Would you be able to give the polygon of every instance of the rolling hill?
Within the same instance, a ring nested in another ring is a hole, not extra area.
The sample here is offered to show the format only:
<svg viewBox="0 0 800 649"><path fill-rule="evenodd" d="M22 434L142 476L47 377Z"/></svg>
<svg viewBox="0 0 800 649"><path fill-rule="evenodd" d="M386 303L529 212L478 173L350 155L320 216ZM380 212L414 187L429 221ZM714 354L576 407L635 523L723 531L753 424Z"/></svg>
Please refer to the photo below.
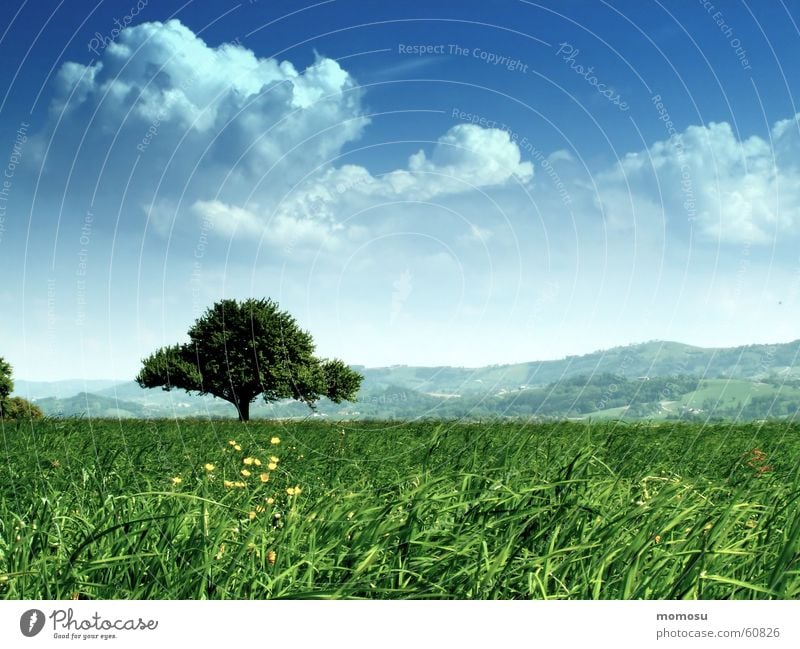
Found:
<svg viewBox="0 0 800 649"><path fill-rule="evenodd" d="M484 417L661 418L714 417L737 418L794 417L800 400L800 340L788 343L727 348L703 348L672 342L649 342L554 360L475 368L394 366L379 368L354 367L365 376L357 403L338 405L322 400L315 416L349 418ZM231 404L209 396L190 395L181 391L143 390L133 381L89 381L31 382L19 380L15 393L35 401L47 414L68 416L157 417L233 417ZM308 417L308 408L300 403L255 404L252 417Z"/></svg>

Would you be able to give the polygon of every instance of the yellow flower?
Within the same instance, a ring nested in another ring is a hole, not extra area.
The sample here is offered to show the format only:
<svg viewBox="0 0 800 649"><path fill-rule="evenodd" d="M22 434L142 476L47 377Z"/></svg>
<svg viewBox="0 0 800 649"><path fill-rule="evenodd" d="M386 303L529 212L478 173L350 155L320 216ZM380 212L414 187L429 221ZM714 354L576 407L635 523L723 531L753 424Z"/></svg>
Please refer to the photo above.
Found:
<svg viewBox="0 0 800 649"><path fill-rule="evenodd" d="M245 488L246 486L245 482L237 481L233 483L233 486L237 488Z"/></svg>
<svg viewBox="0 0 800 649"><path fill-rule="evenodd" d="M248 466L253 464L254 460L252 457L246 457L243 459L243 463Z"/></svg>
<svg viewBox="0 0 800 649"><path fill-rule="evenodd" d="M171 481L173 485L178 485L182 483L183 481L181 477L177 476L171 478Z"/></svg>
<svg viewBox="0 0 800 649"><path fill-rule="evenodd" d="M233 481L225 480L224 481L223 483L225 488L232 488L234 485Z"/></svg>
<svg viewBox="0 0 800 649"><path fill-rule="evenodd" d="M261 513L265 512L265 508L263 506L259 505L255 507L255 512L257 513Z"/></svg>
<svg viewBox="0 0 800 649"><path fill-rule="evenodd" d="M242 449L240 445L235 443L234 448L237 451L241 451Z"/></svg>
<svg viewBox="0 0 800 649"><path fill-rule="evenodd" d="M271 438L271 444L275 445L280 444L280 438L276 436L275 436Z"/></svg>
<svg viewBox="0 0 800 649"><path fill-rule="evenodd" d="M266 497L265 500L266 503L272 505L270 504L274 504L275 501L273 497Z"/></svg>
<svg viewBox="0 0 800 649"><path fill-rule="evenodd" d="M253 460L253 464L256 466L261 466L262 463L261 462L258 458L254 458Z"/></svg>
<svg viewBox="0 0 800 649"><path fill-rule="evenodd" d="M268 482L270 477L269 473L261 473L260 476L260 480L263 484L264 483Z"/></svg>
<svg viewBox="0 0 800 649"><path fill-rule="evenodd" d="M350 520L353 518L354 514L354 512L352 511L347 514L347 519Z"/></svg>
<svg viewBox="0 0 800 649"><path fill-rule="evenodd" d="M656 535L654 538L656 544L659 544L661 540L661 536L660 535Z"/></svg>
<svg viewBox="0 0 800 649"><path fill-rule="evenodd" d="M268 562L270 565L274 565L276 561L276 553L274 550L270 550L267 554L267 558Z"/></svg>
<svg viewBox="0 0 800 649"><path fill-rule="evenodd" d="M277 463L274 462L270 462L268 465L268 469L272 471L277 469Z"/></svg>
<svg viewBox="0 0 800 649"><path fill-rule="evenodd" d="M239 481L231 481L225 480L223 483L226 488L245 488L246 486L247 485L243 482Z"/></svg>
<svg viewBox="0 0 800 649"><path fill-rule="evenodd" d="M237 444L238 443L234 440L229 440L228 443L231 446L236 446Z"/></svg>
<svg viewBox="0 0 800 649"><path fill-rule="evenodd" d="M286 489L288 495L292 496L301 494L301 489L298 485L294 487L290 487Z"/></svg>
<svg viewBox="0 0 800 649"><path fill-rule="evenodd" d="M272 456L269 458L271 463L277 463L279 462L279 458L275 456Z"/></svg>
<svg viewBox="0 0 800 649"><path fill-rule="evenodd" d="M240 472L243 477L249 477L251 474L250 470L244 469Z"/></svg>
<svg viewBox="0 0 800 649"><path fill-rule="evenodd" d="M256 511L250 511L248 515L249 520L252 520L256 518Z"/></svg>
<svg viewBox="0 0 800 649"><path fill-rule="evenodd" d="M215 465L211 463L206 463L204 466L204 467L207 472L211 472L215 470Z"/></svg>

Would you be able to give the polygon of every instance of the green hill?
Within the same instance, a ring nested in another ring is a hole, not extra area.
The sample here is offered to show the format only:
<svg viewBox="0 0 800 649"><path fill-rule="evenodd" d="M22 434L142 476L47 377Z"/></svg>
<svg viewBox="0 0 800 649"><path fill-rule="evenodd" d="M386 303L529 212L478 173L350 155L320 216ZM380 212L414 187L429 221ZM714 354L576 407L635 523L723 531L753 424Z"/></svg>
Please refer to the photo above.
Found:
<svg viewBox="0 0 800 649"><path fill-rule="evenodd" d="M800 341L773 345L754 345L732 348L700 348L673 342L647 342L563 359L476 368L398 366L356 369L366 377L356 403L333 404L325 400L319 403L315 416L341 418L478 418L491 417L592 418L706 418L751 419L795 417L800 403ZM48 384L19 381L17 393L34 399L47 415L167 417L232 417L232 405L210 396L189 395L182 391L142 390L135 382L71 381ZM266 404L255 402L251 416L271 418L303 418L311 413L305 405L293 402ZM75 385L92 385L94 390L81 389L75 397L63 393Z"/></svg>

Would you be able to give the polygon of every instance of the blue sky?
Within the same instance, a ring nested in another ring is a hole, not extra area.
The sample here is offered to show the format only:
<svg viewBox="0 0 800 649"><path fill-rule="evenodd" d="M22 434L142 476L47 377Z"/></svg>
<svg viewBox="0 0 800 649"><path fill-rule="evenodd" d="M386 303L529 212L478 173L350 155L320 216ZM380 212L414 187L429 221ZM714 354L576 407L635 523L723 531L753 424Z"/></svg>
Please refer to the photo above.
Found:
<svg viewBox="0 0 800 649"><path fill-rule="evenodd" d="M130 377L154 347L178 341L202 310L220 297L272 296L314 334L319 353L357 364L481 365L560 357L656 338L714 347L796 339L800 300L800 129L796 96L800 80L792 64L800 35L796 2L429 2L184 2L123 0L83 6L47 1L2 4L0 111L0 258L6 280L0 290L0 350L23 379Z"/></svg>

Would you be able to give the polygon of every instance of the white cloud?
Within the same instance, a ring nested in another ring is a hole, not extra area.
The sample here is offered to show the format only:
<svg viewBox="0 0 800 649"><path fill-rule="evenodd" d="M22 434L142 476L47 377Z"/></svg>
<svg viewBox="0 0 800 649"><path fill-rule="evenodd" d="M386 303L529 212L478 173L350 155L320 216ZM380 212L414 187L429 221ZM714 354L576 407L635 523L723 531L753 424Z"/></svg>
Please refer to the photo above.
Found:
<svg viewBox="0 0 800 649"><path fill-rule="evenodd" d="M702 237L728 242L762 244L772 241L778 236L800 229L800 172L798 168L798 116L775 123L769 140L756 136L739 140L728 123L710 123L706 126L691 126L668 141L657 142L647 150L626 155L615 167L597 174L598 197L611 227L629 227L667 220L668 227L692 223Z"/></svg>
<svg viewBox="0 0 800 649"><path fill-rule="evenodd" d="M407 167L376 177L363 167L356 165L329 167L313 176L277 202L272 210L249 206L246 211L215 201L199 201L192 206L196 214L220 224L222 230L247 236L254 234L263 235L266 241L282 245L325 242L329 245L346 229L355 228L361 237L365 234L363 227L355 224L345 226L342 221L347 216L376 203L398 201L428 201L452 195L515 183L528 183L533 175L532 163L522 161L518 147L504 130L482 128L474 125L457 125L437 140L429 159L423 149L410 157ZM474 239L484 239L490 237L490 232L473 225L469 235Z"/></svg>
<svg viewBox="0 0 800 649"><path fill-rule="evenodd" d="M534 169L530 162L522 162L519 148L506 130L486 128L470 124L461 124L453 127L437 141L430 160L422 149L409 159L408 170L395 171L384 177L384 181L423 200L440 195L467 191L473 187L478 188L497 186L516 181L524 183L532 180Z"/></svg>
<svg viewBox="0 0 800 649"><path fill-rule="evenodd" d="M124 29L93 66L67 62L58 71L56 96L50 110L61 117L63 129L85 127L90 140L93 134L108 147L111 135L117 135L117 146L142 143L151 126L156 130L138 152L152 157L171 154L180 143L183 159L195 164L197 156L204 156L199 174L206 174L211 166L219 166L211 180L221 184L233 166L235 176L245 176L251 183L287 156L287 163L279 166L284 181L289 170L322 163L338 153L345 143L357 139L368 122L361 105L361 92L355 80L333 60L320 56L304 70L298 71L291 62L259 57L242 45L227 43L212 47L175 19L165 23L151 22Z"/></svg>
<svg viewBox="0 0 800 649"><path fill-rule="evenodd" d="M477 190L531 181L533 170L507 132L468 124L455 125L430 146L410 156L406 165L377 177L359 165L333 166L346 144L359 138L369 121L362 106L362 93L353 77L335 61L320 56L301 72L291 62L259 57L241 44L209 45L177 20L139 24L124 30L93 65L66 63L60 69L51 110L61 122L61 145L52 151L50 168L69 169L82 130L86 140L81 146L89 159L80 162L84 177L95 178L103 173L111 180L127 174L132 156L142 157L137 173L139 185L127 188L127 200L143 207L159 234L202 218L213 222L214 231L226 236L257 237L279 246L330 243L337 237L359 238L368 234L364 223L342 223L354 212L384 202L436 200ZM105 168L98 167L113 140L115 147Z"/></svg>
<svg viewBox="0 0 800 649"><path fill-rule="evenodd" d="M332 247L336 245L334 234L342 228L333 222L312 218L292 215L282 211L270 218L255 204L246 209L216 200L195 202L190 210L200 220L208 220L213 226L214 230L227 237L237 237L253 239L282 248L287 251L301 245L312 245L316 247Z"/></svg>

